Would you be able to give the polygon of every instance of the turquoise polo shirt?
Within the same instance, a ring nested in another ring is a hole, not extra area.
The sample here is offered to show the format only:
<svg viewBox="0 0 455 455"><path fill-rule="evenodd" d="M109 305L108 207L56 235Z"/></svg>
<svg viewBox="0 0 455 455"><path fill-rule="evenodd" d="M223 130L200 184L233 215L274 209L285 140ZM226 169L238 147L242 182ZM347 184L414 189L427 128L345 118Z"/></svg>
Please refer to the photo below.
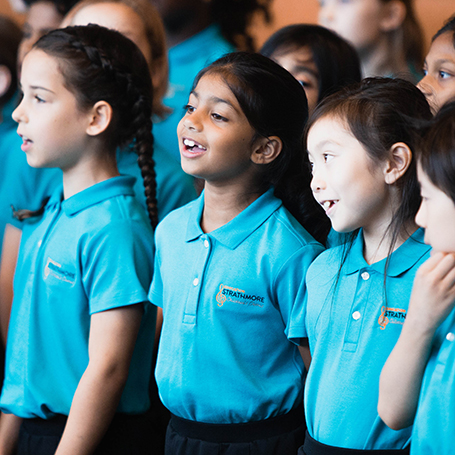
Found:
<svg viewBox="0 0 455 455"><path fill-rule="evenodd" d="M399 336L406 316L415 274L420 265L429 257L430 247L423 243L423 230L419 229L391 255L387 271L386 287L384 291L384 274L386 259L370 265L365 260L363 254L363 235L362 230L355 240L340 273L339 269L344 249L343 245L327 250L314 261L307 273L307 297L306 320L293 321L292 336L309 337L312 361L306 381L305 394L305 413L309 433L315 440L328 445L353 449L400 449L409 444L411 428L398 431L391 430L382 422L377 412L380 372Z"/></svg>
<svg viewBox="0 0 455 455"><path fill-rule="evenodd" d="M157 120L154 124L154 133L157 143L161 144L180 164L180 156L176 128L184 113L184 107L188 102L189 95L195 78L199 71L223 55L235 51L235 47L222 36L220 29L217 25L211 25L197 34L169 49L168 55L169 63L169 86L168 91L163 101L165 105L173 110L164 120Z"/></svg>
<svg viewBox="0 0 455 455"><path fill-rule="evenodd" d="M88 347L91 314L147 301L147 292L151 281L153 268L153 233L146 215L134 197L133 177L116 177L97 184L62 201L62 191L57 191L49 202L42 218L25 224L14 283L14 295L7 346L5 380L0 401L0 410L25 418L48 418L58 413L68 415L76 388L89 362ZM145 412L149 406L148 387L151 370L156 311L152 305L144 305L144 313L138 339L131 363L128 379L117 411L131 414Z"/></svg>
<svg viewBox="0 0 455 455"><path fill-rule="evenodd" d="M155 143L153 156L155 164L156 182L157 187L156 192L158 208L158 217L160 221L171 211L186 204L192 200L196 199L197 195L194 183L194 178L183 171L180 163L176 162L170 154L159 144ZM137 159L137 154L132 151L119 151L117 154L118 167L121 174L136 176L136 182L134 188L137 199L146 210L146 200L144 192L144 186L140 168Z"/></svg>
<svg viewBox="0 0 455 455"><path fill-rule="evenodd" d="M455 311L454 309L438 329L435 335L429 360L427 364L422 383L418 407L413 429L411 441L411 455L446 455L454 453L455 417Z"/></svg>
<svg viewBox="0 0 455 455"><path fill-rule="evenodd" d="M309 264L323 249L290 214L270 189L227 224L207 234L201 230L200 223L204 205L204 193L195 201L171 213L156 229L155 273L149 295L150 302L163 308L164 319L157 362L156 377L160 396L165 406L175 415L194 421L225 424L262 420L286 413L301 403L304 367L297 346L287 339L287 327L298 289L304 285L304 277Z"/></svg>

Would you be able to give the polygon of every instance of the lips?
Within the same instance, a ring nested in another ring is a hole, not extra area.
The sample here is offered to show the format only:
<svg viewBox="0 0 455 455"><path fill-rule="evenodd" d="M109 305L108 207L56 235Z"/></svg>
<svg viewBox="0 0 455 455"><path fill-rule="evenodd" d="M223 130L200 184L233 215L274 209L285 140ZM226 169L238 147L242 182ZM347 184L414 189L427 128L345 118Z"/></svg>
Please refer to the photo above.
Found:
<svg viewBox="0 0 455 455"><path fill-rule="evenodd" d="M208 149L198 142L188 138L183 138L183 146L184 151L188 152L195 155L203 153L207 151L207 150Z"/></svg>
<svg viewBox="0 0 455 455"><path fill-rule="evenodd" d="M27 152L30 148L33 141L31 140L27 137L23 135L18 133L21 138L23 142L21 146L21 150L25 152Z"/></svg>

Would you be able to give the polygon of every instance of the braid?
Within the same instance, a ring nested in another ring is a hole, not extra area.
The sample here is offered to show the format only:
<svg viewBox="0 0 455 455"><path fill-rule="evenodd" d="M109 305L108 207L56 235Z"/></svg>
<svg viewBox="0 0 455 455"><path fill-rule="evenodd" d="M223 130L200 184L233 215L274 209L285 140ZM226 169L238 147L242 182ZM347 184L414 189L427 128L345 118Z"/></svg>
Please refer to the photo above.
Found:
<svg viewBox="0 0 455 455"><path fill-rule="evenodd" d="M73 92L79 104L83 109L92 107L98 100L105 100L113 109L113 118L106 132L109 150L115 151L117 148L132 144L138 156L138 162L143 177L148 214L153 228L157 224L156 180L153 157L152 115L153 95L150 73L144 56L134 43L119 33L96 25L70 27L52 32L39 40L35 46L49 54L61 59L61 70L68 88Z"/></svg>

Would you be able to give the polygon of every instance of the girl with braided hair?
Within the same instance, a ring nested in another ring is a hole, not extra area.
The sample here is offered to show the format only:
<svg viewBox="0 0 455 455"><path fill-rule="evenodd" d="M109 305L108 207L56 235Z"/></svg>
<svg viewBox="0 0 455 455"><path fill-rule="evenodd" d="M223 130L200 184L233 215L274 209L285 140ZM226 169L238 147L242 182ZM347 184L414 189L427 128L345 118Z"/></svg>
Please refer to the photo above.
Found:
<svg viewBox="0 0 455 455"><path fill-rule="evenodd" d="M156 312L145 303L153 269L153 229L157 222L153 160L153 137L151 133L152 90L149 72L144 56L131 41L119 33L96 25L55 30L39 40L25 58L21 80L24 98L13 114L29 165L37 167L59 167L63 173L63 188L53 194L41 214L25 220L14 286L14 297L7 347L6 376L1 398L0 454L141 454L145 436L143 415L149 406L148 389ZM116 147L133 142L144 180L150 223L134 195L132 177L119 175L115 158Z"/></svg>
<svg viewBox="0 0 455 455"><path fill-rule="evenodd" d="M176 132L177 125L184 114L183 108L188 98L192 82L199 71L218 58L225 54L236 50L253 51L255 46L252 38L248 31L254 17L258 15L264 18L267 23L270 19L269 7L272 0L247 0L237 1L215 0L151 0L160 13L164 23L169 49L169 89L164 101L167 106L172 109L172 113L163 121L155 123L155 131L167 149L179 160L179 150Z"/></svg>

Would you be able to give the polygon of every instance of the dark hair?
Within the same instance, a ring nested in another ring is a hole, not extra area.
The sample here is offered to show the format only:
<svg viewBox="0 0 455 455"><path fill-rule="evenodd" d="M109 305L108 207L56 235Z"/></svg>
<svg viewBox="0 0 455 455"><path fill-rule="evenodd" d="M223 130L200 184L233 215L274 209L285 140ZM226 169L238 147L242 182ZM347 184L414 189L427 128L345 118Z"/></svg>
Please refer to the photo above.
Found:
<svg viewBox="0 0 455 455"><path fill-rule="evenodd" d="M106 138L109 148L114 152L117 148L131 143L138 155L138 162L142 172L149 216L154 227L157 223L156 185L153 157L153 148L152 123L151 119L153 98L150 74L144 56L133 42L118 32L95 25L69 27L52 31L38 40L34 47L57 59L67 87L75 96L82 110L92 107L97 101L103 100L110 104L113 110L113 119L106 132Z"/></svg>
<svg viewBox="0 0 455 455"><path fill-rule="evenodd" d="M418 147L418 160L423 170L433 184L440 189L455 202L455 101L444 105L430 122L428 130L420 147Z"/></svg>
<svg viewBox="0 0 455 455"><path fill-rule="evenodd" d="M29 7L34 4L37 3L44 2L48 2L54 4L55 7L58 12L63 16L76 4L78 0L24 0L24 3Z"/></svg>
<svg viewBox="0 0 455 455"><path fill-rule="evenodd" d="M388 158L391 147L396 143L403 142L414 152L422 138L421 125L433 117L424 95L411 82L397 78L365 78L358 84L345 88L323 100L315 110L308 123L305 132L305 140L311 127L323 117L331 116L341 120L356 139L362 144L373 164L382 162ZM408 223L414 219L420 204L420 194L416 171L416 163L413 158L407 170L395 184L400 192L400 203L385 234L390 233L389 258L400 235L404 233ZM358 230L352 234L351 239L355 238Z"/></svg>
<svg viewBox="0 0 455 455"><path fill-rule="evenodd" d="M328 95L337 91L342 87L353 83L360 82L361 78L360 60L356 51L351 45L337 34L322 26L306 24L297 24L284 27L273 34L262 46L260 53L270 58L282 56L304 47L309 47L315 64L318 70L319 89L318 102Z"/></svg>
<svg viewBox="0 0 455 455"><path fill-rule="evenodd" d="M438 30L436 34L432 37L432 42L441 35L447 32L452 32L452 34L453 44L455 48L455 15L453 15L447 20L442 28Z"/></svg>
<svg viewBox="0 0 455 455"><path fill-rule="evenodd" d="M267 165L263 165L262 182L264 189L273 184L275 194L298 221L318 240L324 242L330 226L321 208L314 200L309 184L310 178L308 159L303 147L303 132L308 114L307 100L303 88L293 76L279 65L268 58L259 54L243 52L235 52L222 57L201 71L197 76L193 85L193 90L201 78L207 74L217 74L221 76L236 98L249 123L256 133L255 137L279 136L283 145L282 150L276 159Z"/></svg>
<svg viewBox="0 0 455 455"><path fill-rule="evenodd" d="M226 39L234 45L238 50L251 51L255 50L254 40L248 31L253 19L258 13L262 14L265 21L270 22L271 17L269 8L272 0L212 0L210 4L212 22L216 23L220 26L221 32Z"/></svg>
<svg viewBox="0 0 455 455"><path fill-rule="evenodd" d="M414 0L398 0L403 3L406 9L406 15L402 24L398 29L392 31L395 40L394 45L402 48L406 62L415 70L419 70L422 66L424 58L424 49L423 32L416 15L414 7ZM384 3L387 3L394 0L380 0Z"/></svg>
<svg viewBox="0 0 455 455"><path fill-rule="evenodd" d="M22 33L20 27L12 20L6 16L0 15L0 65L4 66L9 70L11 77L10 86L2 96L0 96L0 106L2 106L11 99L17 88L18 83L17 74L17 57L19 45L22 38Z"/></svg>

